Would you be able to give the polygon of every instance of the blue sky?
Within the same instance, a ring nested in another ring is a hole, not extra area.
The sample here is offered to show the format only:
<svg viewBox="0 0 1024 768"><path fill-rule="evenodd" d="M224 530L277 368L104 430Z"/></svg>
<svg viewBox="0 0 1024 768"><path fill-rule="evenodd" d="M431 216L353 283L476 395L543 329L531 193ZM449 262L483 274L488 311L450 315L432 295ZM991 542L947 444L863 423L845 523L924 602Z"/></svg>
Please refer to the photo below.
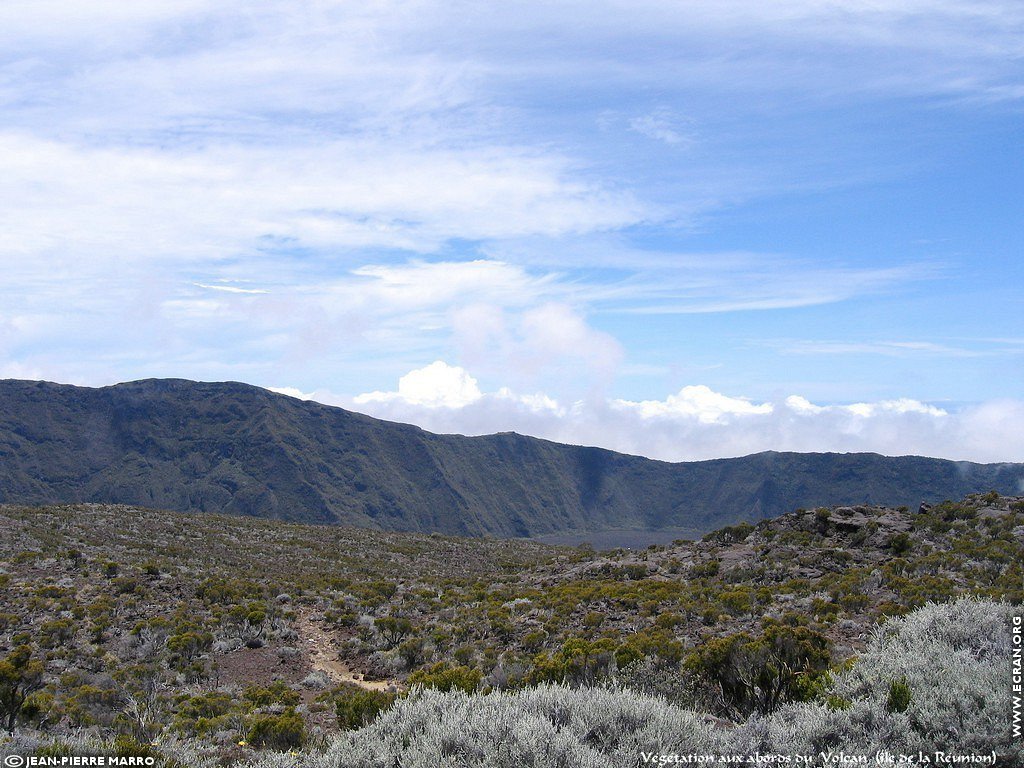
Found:
<svg viewBox="0 0 1024 768"><path fill-rule="evenodd" d="M1010 0L621 2L472 4L458 2L93 2L39 0L0 7L0 259L0 376L96 385L156 376L245 381L439 430L475 433L508 430L679 460L779 449L918 453L979 460L1024 460L1024 313L1021 272L1024 85L1024 7Z"/></svg>

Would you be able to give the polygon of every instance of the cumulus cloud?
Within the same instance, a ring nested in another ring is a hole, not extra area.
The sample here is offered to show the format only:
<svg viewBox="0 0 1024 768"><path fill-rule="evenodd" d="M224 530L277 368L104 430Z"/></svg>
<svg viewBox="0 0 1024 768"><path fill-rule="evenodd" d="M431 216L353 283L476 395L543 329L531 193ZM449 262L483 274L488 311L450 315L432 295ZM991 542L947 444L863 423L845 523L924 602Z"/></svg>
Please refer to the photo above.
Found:
<svg viewBox="0 0 1024 768"><path fill-rule="evenodd" d="M844 405L821 406L813 404L805 398L797 395L793 395L785 398L785 405L796 414L809 415L817 415L828 413L846 414L863 417L869 417L884 413L902 414L917 413L937 417L947 416L948 412L935 406L929 405L913 399L905 398L868 403L863 402Z"/></svg>
<svg viewBox="0 0 1024 768"><path fill-rule="evenodd" d="M385 392L377 391L363 394L354 398L354 402L360 405L398 401L404 404L432 408L461 408L480 400L483 395L476 380L460 367L448 365L440 360L427 366L410 372L400 377L397 392Z"/></svg>
<svg viewBox="0 0 1024 768"><path fill-rule="evenodd" d="M704 385L690 385L682 388L679 393L668 396L665 400L633 402L626 400L617 400L612 403L613 407L628 411L632 411L647 419L682 418L694 418L705 424L722 423L732 416L772 414L774 408L771 403L755 404L747 398L730 397L714 391Z"/></svg>
<svg viewBox="0 0 1024 768"><path fill-rule="evenodd" d="M518 395L507 387L486 393L464 369L438 361L403 378L396 392L370 393L349 400L327 396L330 403L352 407L379 418L414 423L432 431L477 434L512 431L571 444L593 445L668 461L686 461L745 455L770 449L809 452L875 452L887 455L920 455L985 462L1024 461L1024 438L1018 426L1024 422L1024 401L996 400L952 411L908 398L848 404L816 404L797 394L768 403L720 393L704 385L690 385L659 401L635 401L593 398L563 403L545 394Z"/></svg>
<svg viewBox="0 0 1024 768"><path fill-rule="evenodd" d="M286 396L302 400L317 400L318 398L317 393L306 393L295 387L268 387L267 390ZM334 398L326 398L330 400Z"/></svg>
<svg viewBox="0 0 1024 768"><path fill-rule="evenodd" d="M518 394L508 387L502 387L492 393L482 393L477 380L462 367L449 365L442 361L436 361L427 366L411 371L399 379L397 391L375 391L358 395L350 400L330 393L314 393L302 398L319 400L329 404L352 405L368 413L405 413L410 409L423 408L433 413L443 423L455 423L459 413L467 413L475 409L496 415L504 411L564 417L567 413L556 400L542 393ZM298 391L288 388L273 390L287 394Z"/></svg>

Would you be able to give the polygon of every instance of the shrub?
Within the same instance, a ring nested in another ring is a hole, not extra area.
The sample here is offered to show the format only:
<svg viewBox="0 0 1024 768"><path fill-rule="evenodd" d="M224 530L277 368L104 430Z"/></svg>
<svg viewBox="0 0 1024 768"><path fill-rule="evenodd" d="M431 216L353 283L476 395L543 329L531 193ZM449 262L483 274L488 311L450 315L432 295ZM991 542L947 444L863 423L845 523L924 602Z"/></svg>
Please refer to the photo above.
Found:
<svg viewBox="0 0 1024 768"><path fill-rule="evenodd" d="M691 579L710 578L715 576L719 573L721 562L717 559L712 559L706 562L692 566L689 571L689 576Z"/></svg>
<svg viewBox="0 0 1024 768"><path fill-rule="evenodd" d="M77 727L85 727L95 725L109 726L114 722L119 705L119 697L111 684L103 687L87 683L75 687L68 692L64 699L64 709L69 721Z"/></svg>
<svg viewBox="0 0 1024 768"><path fill-rule="evenodd" d="M304 744L306 736L304 723L302 718L293 707L280 714L257 715L254 719L248 733L248 742L257 747L279 750L287 750L300 748Z"/></svg>
<svg viewBox="0 0 1024 768"><path fill-rule="evenodd" d="M753 600L749 589L743 587L732 590L724 591L719 594L719 600L723 608L733 615L742 615L750 612L753 607Z"/></svg>
<svg viewBox="0 0 1024 768"><path fill-rule="evenodd" d="M533 667L527 677L527 681L532 683L549 682L580 684L593 682L600 676L608 672L616 655L615 642L606 638L591 641L573 636L565 641L561 649L552 655L540 654L534 658Z"/></svg>
<svg viewBox="0 0 1024 768"><path fill-rule="evenodd" d="M44 681L43 677L44 671L42 663L32 657L31 649L25 644L14 649L4 660L0 661L0 716L4 726L9 732L13 732L22 710L31 694L43 687Z"/></svg>
<svg viewBox="0 0 1024 768"><path fill-rule="evenodd" d="M912 543L910 537L905 531L891 536L887 542L887 546L895 555L900 556L907 554L912 549Z"/></svg>
<svg viewBox="0 0 1024 768"><path fill-rule="evenodd" d="M659 614L655 620L655 626L661 629L670 630L678 626L685 624L685 620L683 616L678 613L671 612Z"/></svg>
<svg viewBox="0 0 1024 768"><path fill-rule="evenodd" d="M37 690L26 698L18 718L26 724L30 724L37 728L44 728L61 717L54 695L44 690Z"/></svg>
<svg viewBox="0 0 1024 768"><path fill-rule="evenodd" d="M201 735L217 730L225 721L232 710L233 702L232 698L228 693L214 691L190 697L185 696L178 698L174 721L174 727L182 732Z"/></svg>
<svg viewBox="0 0 1024 768"><path fill-rule="evenodd" d="M548 635L543 631L536 630L528 633L523 637L522 642L523 647L526 651L533 652L539 651L542 647Z"/></svg>
<svg viewBox="0 0 1024 768"><path fill-rule="evenodd" d="M636 765L641 752L713 752L717 742L710 726L700 717L668 704L662 699L615 690L544 685L521 691L471 695L458 691L419 690L399 701L367 727L344 736L327 755L329 760L342 768L401 765L410 768L465 765L610 768Z"/></svg>
<svg viewBox="0 0 1024 768"><path fill-rule="evenodd" d="M166 642L167 649L175 659L186 661L191 660L201 653L207 650L212 646L213 638L211 634L207 632L186 631L169 637Z"/></svg>
<svg viewBox="0 0 1024 768"><path fill-rule="evenodd" d="M118 758L157 758L161 755L151 745L142 743L131 736L123 734L120 734L115 737L112 747L115 754Z"/></svg>
<svg viewBox="0 0 1024 768"><path fill-rule="evenodd" d="M37 635L39 645L44 648L54 648L65 645L74 637L75 631L75 625L70 619L53 619L42 623L39 628Z"/></svg>
<svg viewBox="0 0 1024 768"><path fill-rule="evenodd" d="M893 753L914 754L956 749L959 753L997 754L997 765L1017 765L1024 761L1022 743L1013 741L1005 716L1010 709L1010 687L1006 685L1011 607L994 603L965 599L945 605L929 605L903 617L890 619L877 629L863 655L846 671L837 675L829 695L849 704L845 709L836 709L825 703L792 704L767 717L753 718L732 734L732 748L790 753L838 749L868 754L883 747Z"/></svg>
<svg viewBox="0 0 1024 768"><path fill-rule="evenodd" d="M423 639L414 637L406 640L401 643L398 648L398 652L404 662L407 669L411 669L417 666L423 662L425 655L425 643Z"/></svg>
<svg viewBox="0 0 1024 768"><path fill-rule="evenodd" d="M439 690L443 692L458 690L469 692L475 691L482 677L481 671L460 665L451 665L446 662L438 662L430 667L417 670L409 676L408 681L410 685L418 685Z"/></svg>
<svg viewBox="0 0 1024 768"><path fill-rule="evenodd" d="M912 692L905 678L891 681L886 707L889 712L905 712L909 706L912 699Z"/></svg>
<svg viewBox="0 0 1024 768"><path fill-rule="evenodd" d="M718 692L721 714L741 719L755 712L770 713L787 701L807 701L815 692L815 681L827 670L830 659L829 642L824 636L806 627L794 627L771 622L761 637L755 638L745 632L711 640L688 656L685 666L688 671L705 680L710 687Z"/></svg>
<svg viewBox="0 0 1024 768"><path fill-rule="evenodd" d="M736 525L724 527L705 535L702 540L705 542L714 542L726 544L740 542L746 540L755 527L749 522L742 522Z"/></svg>
<svg viewBox="0 0 1024 768"><path fill-rule="evenodd" d="M956 744L962 749L988 752L998 748L996 734L1006 737L1005 712L1009 711L1009 686L1004 684L1006 651L1009 647L1009 624L1010 610L1008 606L967 598L945 605L931 604L904 617L891 619L877 629L865 654L840 681L836 688L847 697L867 699L882 709L889 701L892 680L905 681L910 693L904 714L910 722L914 739L926 751Z"/></svg>
<svg viewBox="0 0 1024 768"><path fill-rule="evenodd" d="M253 684L247 685L242 697L250 709L257 709L267 707L276 704L291 706L297 705L302 697L282 680L276 680L266 686L261 686Z"/></svg>
<svg viewBox="0 0 1024 768"><path fill-rule="evenodd" d="M398 645L412 630L412 624L408 619L400 617L385 616L375 620L374 624L380 634L382 639L388 648L392 648Z"/></svg>
<svg viewBox="0 0 1024 768"><path fill-rule="evenodd" d="M335 703L338 725L341 730L352 730L364 727L369 724L382 712L391 707L396 698L395 694L380 691L357 688L343 688Z"/></svg>

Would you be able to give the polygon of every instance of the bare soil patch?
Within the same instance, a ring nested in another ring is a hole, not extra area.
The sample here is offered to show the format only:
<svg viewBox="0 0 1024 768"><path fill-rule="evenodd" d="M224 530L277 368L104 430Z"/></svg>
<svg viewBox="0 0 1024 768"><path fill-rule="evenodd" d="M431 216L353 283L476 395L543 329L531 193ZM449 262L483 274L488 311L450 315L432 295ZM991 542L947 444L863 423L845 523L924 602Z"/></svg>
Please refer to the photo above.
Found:
<svg viewBox="0 0 1024 768"><path fill-rule="evenodd" d="M323 627L323 621L315 621L309 613L300 610L297 616L295 626L302 648L308 655L309 663L312 669L324 672L335 684L350 683L366 689L382 691L399 688L399 683L394 680L371 681L363 679L363 675L357 673L338 657L338 645L337 638Z"/></svg>

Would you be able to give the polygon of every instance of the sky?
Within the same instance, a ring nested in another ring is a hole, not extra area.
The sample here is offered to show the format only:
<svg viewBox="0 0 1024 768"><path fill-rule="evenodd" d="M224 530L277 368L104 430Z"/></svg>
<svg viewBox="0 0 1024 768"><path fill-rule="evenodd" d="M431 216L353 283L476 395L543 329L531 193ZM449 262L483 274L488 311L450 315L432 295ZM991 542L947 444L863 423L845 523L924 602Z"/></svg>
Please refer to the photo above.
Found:
<svg viewBox="0 0 1024 768"><path fill-rule="evenodd" d="M779 0L529 2L140 0L5 0L0 15L0 376L98 386L151 377L242 381L438 431L472 434L511 431L679 461L779 450L916 454L977 461L1024 461L1024 5L1014 0Z"/></svg>

